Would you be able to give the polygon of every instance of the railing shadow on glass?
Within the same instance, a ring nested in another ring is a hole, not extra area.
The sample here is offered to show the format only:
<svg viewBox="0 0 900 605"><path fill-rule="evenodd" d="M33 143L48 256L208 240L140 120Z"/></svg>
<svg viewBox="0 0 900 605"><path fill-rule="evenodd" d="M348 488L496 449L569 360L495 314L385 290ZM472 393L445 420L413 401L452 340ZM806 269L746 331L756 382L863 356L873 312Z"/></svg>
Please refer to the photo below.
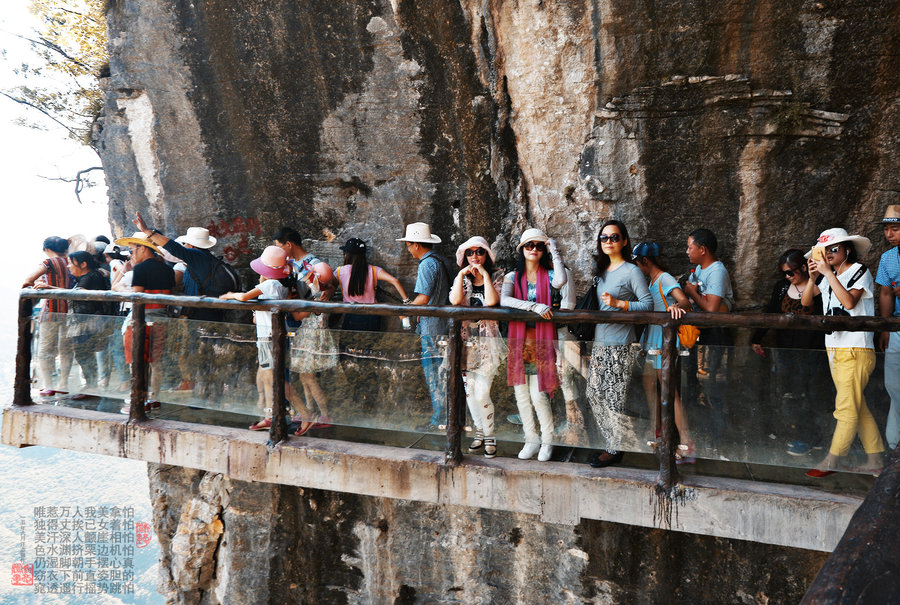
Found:
<svg viewBox="0 0 900 605"><path fill-rule="evenodd" d="M31 404L32 356L39 374L55 373L56 384L87 394L125 401L130 421L146 420L145 402L167 404L166 409L196 408L259 419L270 415L270 445L275 445L300 428L315 422L360 428L412 432L447 433L446 462L456 465L487 414L477 405L486 389L494 403L493 424L498 442L524 442L529 431L545 443L560 446L656 453L660 461L660 487L670 488L677 479L676 463L698 458L801 467L812 467L816 454L827 451L832 428L833 392L824 351L772 349L761 359L747 347L697 347L681 350L675 332L682 322L702 327L831 329L897 331L900 319L741 314L689 314L677 321L662 313L557 311L552 320L561 328L554 352L554 372L559 386L549 399L549 413L519 406L513 391L506 338L462 340L459 325L466 320L534 320L532 313L497 308L419 307L300 301L268 301L264 304L191 297L106 292L22 290L20 303L15 405ZM592 342L581 342L566 334L565 323L661 324L665 340L660 351L644 351L637 343L629 351L628 368L616 394L590 386L591 356L604 356ZM411 332L359 332L328 329L325 319L288 327L285 321L291 311L449 317L449 334L423 346L419 336ZM269 311L273 314L271 338L258 340L255 325L198 321L144 314L145 304ZM34 299L114 300L133 303L131 316L45 316L32 327ZM59 363L47 358L47 347L32 347L32 332L40 339L43 323L63 326L52 333L64 343L56 353ZM877 379L865 391L874 416L882 427L888 403ZM428 384L422 363L435 365L437 384ZM497 363L473 362L485 350L491 351ZM517 415L523 427L506 420Z"/></svg>

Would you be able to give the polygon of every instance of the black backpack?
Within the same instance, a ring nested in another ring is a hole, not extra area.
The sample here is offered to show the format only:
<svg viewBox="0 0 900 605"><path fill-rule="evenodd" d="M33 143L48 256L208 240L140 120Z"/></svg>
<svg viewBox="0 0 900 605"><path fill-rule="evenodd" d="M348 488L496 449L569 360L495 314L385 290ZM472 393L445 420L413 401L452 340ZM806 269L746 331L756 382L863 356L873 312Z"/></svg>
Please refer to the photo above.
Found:
<svg viewBox="0 0 900 605"><path fill-rule="evenodd" d="M231 265L224 261L222 257L217 257L211 254L213 264L213 268L207 275L205 280L200 280L192 269L188 265L187 269L193 279L198 286L198 296L203 296L218 297L228 292L243 292L240 277Z"/></svg>

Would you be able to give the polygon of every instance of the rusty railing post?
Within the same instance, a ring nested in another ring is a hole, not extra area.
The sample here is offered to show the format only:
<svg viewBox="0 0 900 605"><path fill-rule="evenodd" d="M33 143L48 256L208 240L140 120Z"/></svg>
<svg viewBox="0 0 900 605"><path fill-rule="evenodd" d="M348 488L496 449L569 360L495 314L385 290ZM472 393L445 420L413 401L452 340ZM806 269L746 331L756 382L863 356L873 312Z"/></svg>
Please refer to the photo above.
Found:
<svg viewBox="0 0 900 605"><path fill-rule="evenodd" d="M677 358L676 344L677 340L677 326L671 321L661 325L663 334L661 353L661 438L657 451L660 463L660 469L657 484L658 489L668 491L672 489L678 480L678 475L675 457L677 445L674 406L675 394Z"/></svg>
<svg viewBox="0 0 900 605"><path fill-rule="evenodd" d="M285 317L285 311L273 311L272 316L273 377L273 404L268 446L274 446L288 438L288 427L285 409L285 371L287 355L287 335Z"/></svg>
<svg viewBox="0 0 900 605"><path fill-rule="evenodd" d="M13 404L21 406L34 404L31 396L31 373L32 351L32 319L34 304L33 299L20 298L19 302L18 323L18 335L16 359L16 368Z"/></svg>
<svg viewBox="0 0 900 605"><path fill-rule="evenodd" d="M148 368L146 344L147 336L147 327L145 319L145 304L134 302L132 308L132 341L131 345L132 363L131 373L132 379L130 398L130 404L129 421L143 421L147 419L144 406L147 399L148 385Z"/></svg>
<svg viewBox="0 0 900 605"><path fill-rule="evenodd" d="M447 448L445 458L445 463L455 466L460 464L463 456L461 447L463 423L461 419L465 411L465 395L461 371L462 347L460 322L454 318L449 320L449 340L447 352L449 359L448 386L447 392L448 400Z"/></svg>

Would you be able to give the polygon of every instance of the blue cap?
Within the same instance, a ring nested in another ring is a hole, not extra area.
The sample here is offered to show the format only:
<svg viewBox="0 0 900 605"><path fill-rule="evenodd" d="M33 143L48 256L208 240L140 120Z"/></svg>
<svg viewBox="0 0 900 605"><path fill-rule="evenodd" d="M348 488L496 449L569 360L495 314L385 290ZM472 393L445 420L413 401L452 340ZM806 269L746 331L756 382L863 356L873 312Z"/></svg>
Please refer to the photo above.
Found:
<svg viewBox="0 0 900 605"><path fill-rule="evenodd" d="M658 244L654 242L642 242L635 246L632 253L634 257L649 257L654 258L660 256L660 248Z"/></svg>

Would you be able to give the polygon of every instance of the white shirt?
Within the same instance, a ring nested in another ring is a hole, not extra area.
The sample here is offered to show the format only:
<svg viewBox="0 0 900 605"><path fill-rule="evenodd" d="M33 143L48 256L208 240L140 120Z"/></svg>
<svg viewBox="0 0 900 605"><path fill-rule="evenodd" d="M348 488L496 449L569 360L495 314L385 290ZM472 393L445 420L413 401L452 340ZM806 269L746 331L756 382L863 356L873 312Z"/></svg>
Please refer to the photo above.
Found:
<svg viewBox="0 0 900 605"><path fill-rule="evenodd" d="M855 263L837 277L839 282L849 290L863 289L863 294L855 306L851 309L845 309L841 304L838 298L832 291L827 278L823 278L818 286L822 294L824 314L830 315L830 309L835 308L843 309L848 312L850 316L874 316L874 280L870 271L866 269L863 275L848 289L847 284L862 265ZM825 348L861 348L874 349L874 332L860 332L836 331L825 336Z"/></svg>
<svg viewBox="0 0 900 605"><path fill-rule="evenodd" d="M258 300L282 299L287 299L289 295L288 289L277 280L273 279L268 279L255 286L262 292ZM258 339L264 339L271 338L272 334L272 313L268 311L254 311Z"/></svg>

